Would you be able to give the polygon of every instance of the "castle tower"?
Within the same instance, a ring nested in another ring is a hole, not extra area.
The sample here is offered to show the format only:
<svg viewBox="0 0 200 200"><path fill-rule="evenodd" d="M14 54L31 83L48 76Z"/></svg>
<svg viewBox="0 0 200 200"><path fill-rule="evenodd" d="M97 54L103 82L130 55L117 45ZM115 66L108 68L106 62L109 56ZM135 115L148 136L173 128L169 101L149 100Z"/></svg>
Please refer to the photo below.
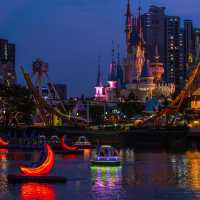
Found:
<svg viewBox="0 0 200 200"><path fill-rule="evenodd" d="M131 42L132 30L132 23L133 25L132 16L131 9L130 0L128 0L127 9L125 16L126 16L125 31L126 37L126 41L127 53L129 56L132 52Z"/></svg>
<svg viewBox="0 0 200 200"><path fill-rule="evenodd" d="M160 80L161 82L162 77L164 73L164 65L161 61L160 63L160 57L158 51L158 46L157 44L155 48L155 52L154 63L153 61L150 65L152 70L153 78L154 76L154 80L157 84Z"/></svg>
<svg viewBox="0 0 200 200"><path fill-rule="evenodd" d="M117 61L117 80L118 86L119 88L123 88L124 86L123 74L123 70L121 65L120 56L119 46L118 44L118 48Z"/></svg>
<svg viewBox="0 0 200 200"><path fill-rule="evenodd" d="M117 71L116 67L117 69L115 58L115 53L114 46L113 44L112 55L112 62L109 67L109 77L108 79L109 87L113 89L116 88L117 88L117 79L116 74L117 76Z"/></svg>
<svg viewBox="0 0 200 200"><path fill-rule="evenodd" d="M100 66L100 62L99 60L98 66L97 79L96 86L103 86L102 81L101 73Z"/></svg>
<svg viewBox="0 0 200 200"><path fill-rule="evenodd" d="M144 37L142 25L141 18L141 7L139 7L138 12L137 27L137 31L138 37L136 51L135 60L134 75L134 79L138 81L140 80L140 78L142 71L143 66L145 62L145 58Z"/></svg>
<svg viewBox="0 0 200 200"><path fill-rule="evenodd" d="M97 80L95 88L96 93L95 91L95 99L100 101L103 100L104 100L104 95L105 97L104 92L104 87L102 81L100 66L100 60L98 64Z"/></svg>
<svg viewBox="0 0 200 200"><path fill-rule="evenodd" d="M136 34L135 21L132 14L131 9L130 0L128 0L127 6L127 10L125 15L126 17L125 28L126 42L127 52L127 56L124 61L124 82L125 84L129 84L132 83L134 70L134 57L135 52L134 47L137 46L132 43L134 43L133 39L133 35L135 40L138 37L134 34Z"/></svg>
<svg viewBox="0 0 200 200"><path fill-rule="evenodd" d="M150 61L148 60L147 59L143 67L141 75L141 82L149 83L153 83L153 78L154 80L150 66Z"/></svg>
<svg viewBox="0 0 200 200"><path fill-rule="evenodd" d="M143 91L144 94L143 99L144 101L148 99L151 99L153 95L153 92L155 88L155 83L154 85L153 78L154 80L150 66L150 61L148 60L147 59L143 67L141 75L140 84L140 90Z"/></svg>

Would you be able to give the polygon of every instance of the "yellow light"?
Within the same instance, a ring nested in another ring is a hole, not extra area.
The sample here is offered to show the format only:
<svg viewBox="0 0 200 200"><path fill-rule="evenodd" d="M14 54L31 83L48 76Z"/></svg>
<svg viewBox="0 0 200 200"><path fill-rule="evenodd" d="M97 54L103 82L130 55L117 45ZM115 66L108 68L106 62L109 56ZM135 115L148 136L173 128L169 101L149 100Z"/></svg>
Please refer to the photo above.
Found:
<svg viewBox="0 0 200 200"><path fill-rule="evenodd" d="M196 120L192 122L195 124L196 125L200 124L199 123L199 121Z"/></svg>

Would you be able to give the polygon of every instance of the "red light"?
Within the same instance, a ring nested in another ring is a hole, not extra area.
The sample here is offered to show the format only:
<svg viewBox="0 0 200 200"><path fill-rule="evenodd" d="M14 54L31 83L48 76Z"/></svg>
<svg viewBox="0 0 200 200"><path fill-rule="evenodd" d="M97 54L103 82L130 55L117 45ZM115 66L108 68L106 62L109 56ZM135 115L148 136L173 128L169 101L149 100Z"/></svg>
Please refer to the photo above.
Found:
<svg viewBox="0 0 200 200"><path fill-rule="evenodd" d="M8 149L0 149L0 160L7 160Z"/></svg>
<svg viewBox="0 0 200 200"><path fill-rule="evenodd" d="M45 175L49 173L50 173L50 172L54 165L55 160L53 151L52 151L51 147L47 144L45 144L45 148L47 151L47 156L44 162L40 165L36 167L31 168L31 167L22 166L21 165L20 170L24 175L29 176L40 176Z"/></svg>
<svg viewBox="0 0 200 200"><path fill-rule="evenodd" d="M78 149L78 147L68 146L70 145L65 144L64 139L64 135L61 139L61 146L64 150L73 151Z"/></svg>
<svg viewBox="0 0 200 200"><path fill-rule="evenodd" d="M6 140L5 142L0 136L0 146L7 146L9 144Z"/></svg>
<svg viewBox="0 0 200 200"><path fill-rule="evenodd" d="M73 160L77 158L78 157L74 154L68 154L70 155L65 155L63 156L63 160Z"/></svg>
<svg viewBox="0 0 200 200"><path fill-rule="evenodd" d="M54 189L53 186L45 184L33 183L26 183L21 185L20 200L56 200L56 194Z"/></svg>

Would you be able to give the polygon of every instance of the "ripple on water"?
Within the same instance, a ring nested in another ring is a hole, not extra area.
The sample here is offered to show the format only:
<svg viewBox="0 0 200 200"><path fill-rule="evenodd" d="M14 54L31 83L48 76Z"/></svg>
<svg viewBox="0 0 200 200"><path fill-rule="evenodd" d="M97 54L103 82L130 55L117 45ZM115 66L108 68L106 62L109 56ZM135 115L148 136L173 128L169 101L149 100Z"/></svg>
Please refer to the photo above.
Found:
<svg viewBox="0 0 200 200"><path fill-rule="evenodd" d="M35 152L18 152L16 157L15 152L4 151L0 155L0 199L13 200L11 199L28 200L61 200L65 199L92 200L129 200L137 199L141 200L145 199L150 200L168 200L177 199L186 200L200 199L200 152L188 152L180 154L176 154L164 152L148 153L135 153L134 150L128 149L121 149L120 154L123 158L123 165L120 167L90 167L89 160L92 153L88 151L86 155L72 155L68 156L58 155L56 157L56 162L52 174L66 176L69 181L65 184L59 184L53 185L47 184L29 183L13 185L8 184L6 176L7 173L17 173L19 163L29 163L38 159L38 151L36 156Z"/></svg>

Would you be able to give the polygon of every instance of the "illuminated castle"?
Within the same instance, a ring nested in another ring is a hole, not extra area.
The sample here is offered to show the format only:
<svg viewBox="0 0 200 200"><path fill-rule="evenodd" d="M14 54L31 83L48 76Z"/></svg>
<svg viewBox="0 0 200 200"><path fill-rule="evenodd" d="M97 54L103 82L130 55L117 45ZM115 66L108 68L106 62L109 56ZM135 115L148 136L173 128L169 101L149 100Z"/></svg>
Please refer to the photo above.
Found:
<svg viewBox="0 0 200 200"><path fill-rule="evenodd" d="M128 0L126 15L125 31L126 39L126 56L123 63L123 70L121 66L119 52L117 62L115 61L114 52L114 48L112 51L112 62L109 67L109 74L108 85L103 85L101 81L97 81L95 99L101 101L120 101L124 100L128 98L130 94L134 94L136 100L141 102L145 102L150 99L154 96L162 96L169 97L173 95L175 91L175 87L174 84L167 84L162 81L162 77L164 74L164 64L160 62L160 58L157 44L155 47L155 52L153 61L151 62L145 58L145 44L143 31L141 19L141 9L139 6L138 12L138 16L136 17L133 16L131 10L130 0ZM100 76L100 70L99 68L98 77ZM97 79L100 80L100 78Z"/></svg>
<svg viewBox="0 0 200 200"><path fill-rule="evenodd" d="M102 78L100 68L100 62L98 66L97 82L95 87L96 91L95 95L95 99L99 101L118 101L119 96L118 93L120 88L123 88L124 85L123 80L123 71L120 63L120 59L119 50L118 53L118 60L116 63L114 52L114 47L112 50L112 62L109 66L109 75L107 83L107 85L103 85L102 82Z"/></svg>

